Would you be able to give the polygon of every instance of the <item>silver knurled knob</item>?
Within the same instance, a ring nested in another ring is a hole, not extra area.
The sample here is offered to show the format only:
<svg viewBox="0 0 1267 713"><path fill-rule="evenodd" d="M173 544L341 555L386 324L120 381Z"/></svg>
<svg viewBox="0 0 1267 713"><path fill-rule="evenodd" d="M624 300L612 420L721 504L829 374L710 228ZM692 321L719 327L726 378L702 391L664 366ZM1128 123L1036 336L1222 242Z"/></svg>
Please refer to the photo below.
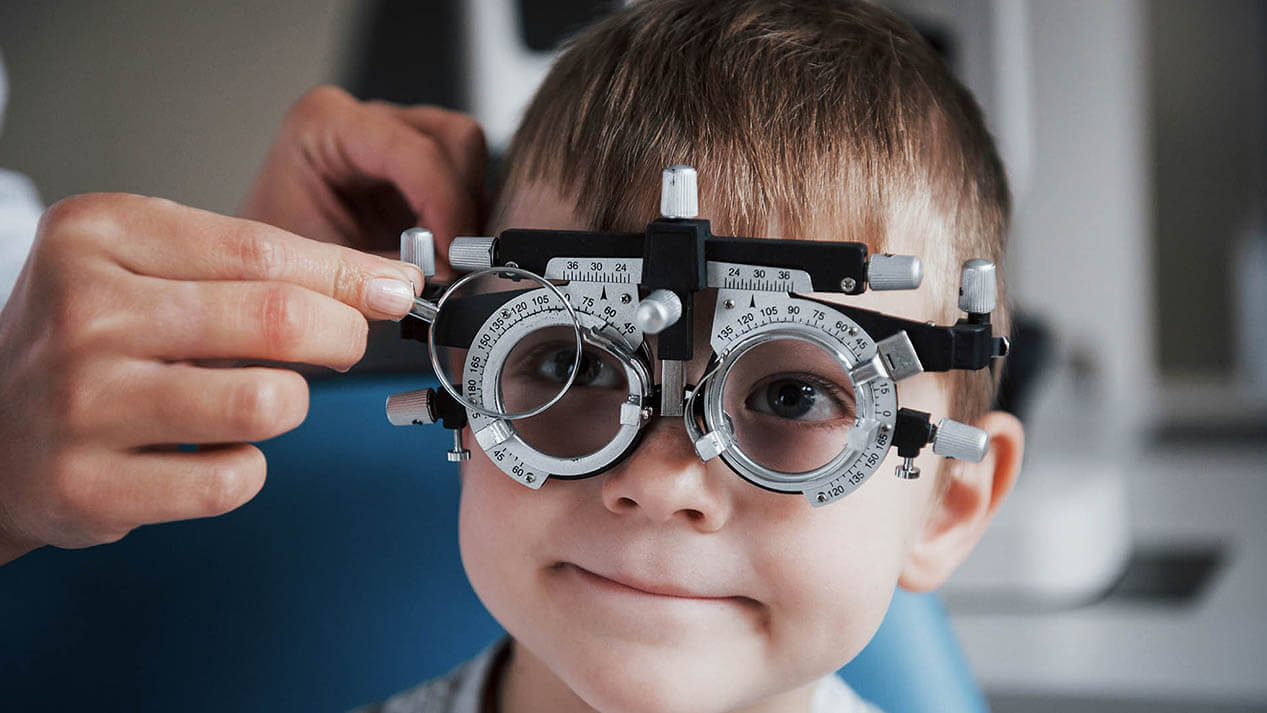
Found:
<svg viewBox="0 0 1267 713"><path fill-rule="evenodd" d="M994 263L983 259L972 259L965 262L962 268L959 296L959 309L972 314L987 314L995 310L997 295L997 285Z"/></svg>
<svg viewBox="0 0 1267 713"><path fill-rule="evenodd" d="M496 241L496 237L456 237L450 245L449 250L449 260L451 265L455 270L463 272L471 272L491 267L493 263L493 252Z"/></svg>
<svg viewBox="0 0 1267 713"><path fill-rule="evenodd" d="M663 217L671 219L695 218L699 215L698 204L697 174L694 168L684 165L674 165L664 170L662 174L661 213Z"/></svg>
<svg viewBox="0 0 1267 713"><path fill-rule="evenodd" d="M414 391L388 395L385 406L387 417L390 423L395 426L426 425L435 423L436 419L433 406L434 393L430 388Z"/></svg>
<svg viewBox="0 0 1267 713"><path fill-rule="evenodd" d="M989 444L988 434L980 429L948 419L943 419L939 422L933 442L933 450L935 454L975 463L981 461L986 455Z"/></svg>
<svg viewBox="0 0 1267 713"><path fill-rule="evenodd" d="M402 261L418 266L426 277L431 277L435 275L435 262L434 239L432 232L424 228L416 227L402 231L400 238L400 255Z"/></svg>
<svg viewBox="0 0 1267 713"><path fill-rule="evenodd" d="M634 316L635 323L646 334L656 334L673 325L682 317L682 303L680 299L673 291L659 288L638 303Z"/></svg>
<svg viewBox="0 0 1267 713"><path fill-rule="evenodd" d="M918 288L922 281L922 263L918 257L902 255L881 254L872 256L868 262L867 282L871 290L902 290Z"/></svg>

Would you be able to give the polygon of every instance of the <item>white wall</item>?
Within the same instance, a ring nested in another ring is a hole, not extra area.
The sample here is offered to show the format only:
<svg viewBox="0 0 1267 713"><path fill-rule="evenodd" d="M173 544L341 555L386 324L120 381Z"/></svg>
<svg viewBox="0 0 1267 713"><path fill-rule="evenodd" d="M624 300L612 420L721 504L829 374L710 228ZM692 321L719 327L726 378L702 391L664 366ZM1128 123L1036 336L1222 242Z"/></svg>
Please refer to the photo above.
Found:
<svg viewBox="0 0 1267 713"><path fill-rule="evenodd" d="M354 0L280 0L272 2L237 0L197 3L148 0L108 1L69 0L56 2L0 2L0 44L11 79L9 112L0 139L0 165L29 174L47 202L81 191L118 190L160 195L217 211L235 211L273 138L285 109L308 88L337 78L345 39L357 20Z"/></svg>
<svg viewBox="0 0 1267 713"><path fill-rule="evenodd" d="M1089 366L1080 394L1064 390L1048 394L1051 399L1082 399L1100 434L1110 442L1136 435L1147 419L1155 385L1151 305L1150 187L1147 148L1147 106L1143 4L1137 0L1069 0L1057 3L1028 1L1032 77L1033 143L1028 191L1016 207L1012 271L1016 302L1038 308L1054 328L1066 354Z"/></svg>

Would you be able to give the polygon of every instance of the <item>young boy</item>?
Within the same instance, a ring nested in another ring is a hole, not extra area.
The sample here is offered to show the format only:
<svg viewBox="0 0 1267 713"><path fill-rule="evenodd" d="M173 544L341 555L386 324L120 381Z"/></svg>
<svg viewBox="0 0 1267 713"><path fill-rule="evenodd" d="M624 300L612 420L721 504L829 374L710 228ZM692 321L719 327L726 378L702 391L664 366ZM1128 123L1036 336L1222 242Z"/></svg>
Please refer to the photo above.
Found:
<svg viewBox="0 0 1267 713"><path fill-rule="evenodd" d="M892 477L896 453L856 493L817 509L801 497L754 488L717 459L701 462L678 419L658 419L633 455L601 476L573 481L552 479L536 492L510 481L478 448L463 467L459 541L465 569L478 596L510 635L455 672L366 710L471 712L861 711L869 709L832 673L862 650L881 622L895 586L919 592L938 587L971 550L1018 473L1024 436L1016 418L989 410L996 384L989 372L918 375L899 384L900 404L975 425L991 435L990 454L979 464L942 460L926 449L916 463L931 477L908 481ZM660 170L682 162L699 169L700 211L718 234L865 242L871 251L919 255L927 275L920 290L820 297L921 321L954 322L959 267L967 258L987 258L1002 268L1009 204L1003 171L974 100L912 29L880 7L850 2L648 0L630 6L581 33L556 63L524 117L508 157L508 175L490 227L493 234L507 227L638 231L656 214ZM994 313L996 333L1007 333L1006 301ZM705 353L687 368L687 382L699 379Z"/></svg>

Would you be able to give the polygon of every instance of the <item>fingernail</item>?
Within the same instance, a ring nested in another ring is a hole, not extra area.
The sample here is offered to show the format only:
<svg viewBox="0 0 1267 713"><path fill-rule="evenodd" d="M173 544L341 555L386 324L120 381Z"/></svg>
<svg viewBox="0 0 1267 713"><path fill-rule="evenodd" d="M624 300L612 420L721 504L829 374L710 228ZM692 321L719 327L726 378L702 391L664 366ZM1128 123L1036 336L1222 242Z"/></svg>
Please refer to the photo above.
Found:
<svg viewBox="0 0 1267 713"><path fill-rule="evenodd" d="M374 278L369 281L367 288L367 303L370 308L383 313L393 315L402 315L410 311L414 303L414 293L409 284L396 279L388 278Z"/></svg>
<svg viewBox="0 0 1267 713"><path fill-rule="evenodd" d="M425 282L425 276L421 268L410 263L403 263L409 270L412 276L411 283L414 289L414 295L420 295Z"/></svg>

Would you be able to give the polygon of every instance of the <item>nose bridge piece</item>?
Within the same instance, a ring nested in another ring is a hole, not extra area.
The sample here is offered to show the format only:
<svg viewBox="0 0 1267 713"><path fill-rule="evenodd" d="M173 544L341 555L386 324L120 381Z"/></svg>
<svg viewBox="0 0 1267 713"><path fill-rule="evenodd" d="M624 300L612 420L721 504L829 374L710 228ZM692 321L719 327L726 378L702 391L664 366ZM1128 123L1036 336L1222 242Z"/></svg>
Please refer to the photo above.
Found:
<svg viewBox="0 0 1267 713"><path fill-rule="evenodd" d="M682 417L684 412L684 382L685 362L676 360L662 360L660 391L660 415L668 417Z"/></svg>

